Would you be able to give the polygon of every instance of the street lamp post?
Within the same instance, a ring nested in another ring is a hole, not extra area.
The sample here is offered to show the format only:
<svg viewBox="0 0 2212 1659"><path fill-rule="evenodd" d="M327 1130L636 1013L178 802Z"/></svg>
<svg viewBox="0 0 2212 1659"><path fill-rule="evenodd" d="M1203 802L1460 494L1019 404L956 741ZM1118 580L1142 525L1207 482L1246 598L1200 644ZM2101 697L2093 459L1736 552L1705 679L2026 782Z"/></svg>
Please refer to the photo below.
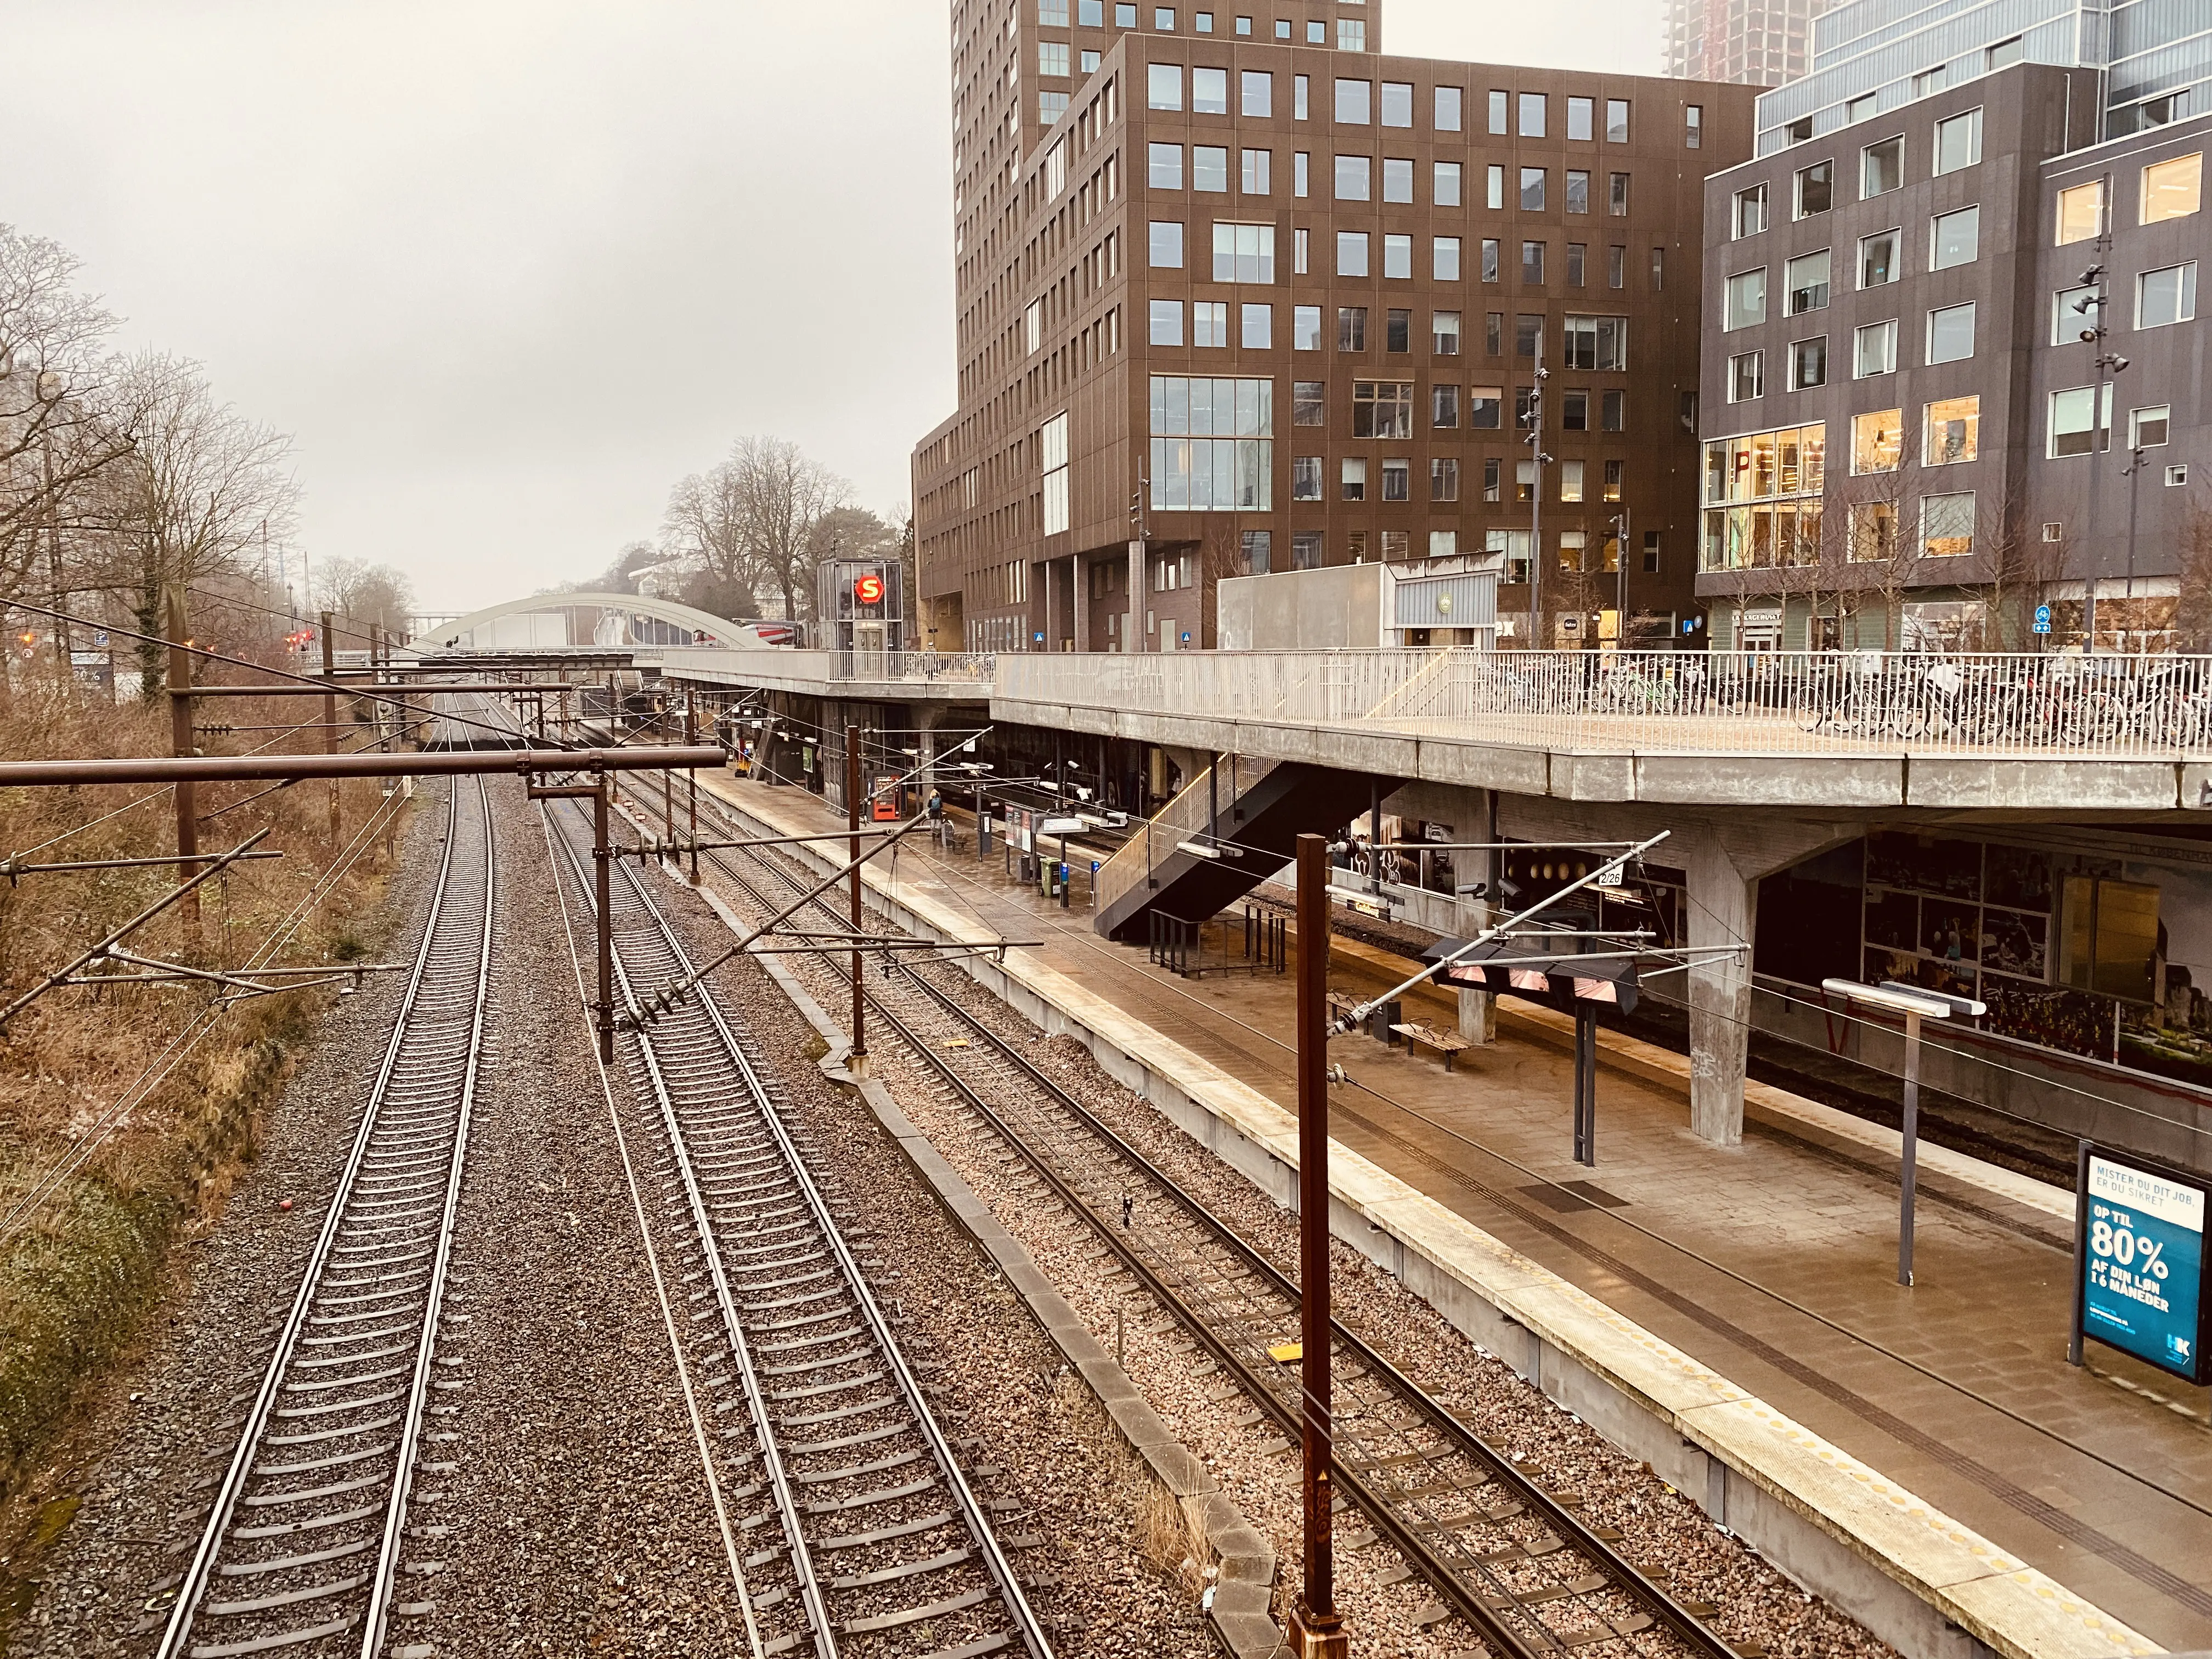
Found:
<svg viewBox="0 0 2212 1659"><path fill-rule="evenodd" d="M1978 1018L1988 1012L1983 1002L1892 981L1874 985L1838 979L1826 979L1822 989L1850 1000L1901 1014L1905 1019L1905 1045L1900 1176L1900 1209L1897 1280L1906 1288L1914 1285L1914 1237L1921 1023L1923 1018Z"/></svg>
<svg viewBox="0 0 2212 1659"><path fill-rule="evenodd" d="M1548 372L1544 366L1544 337L1540 324L1534 344L1534 383L1530 391L1528 434L1525 441L1532 454L1531 529L1529 573L1528 650L1545 648L1540 635L1541 603L1540 597L1543 558L1540 532L1543 467L1553 459L1542 450L1543 402Z"/></svg>
<svg viewBox="0 0 2212 1659"><path fill-rule="evenodd" d="M2124 591L2129 617L2132 619L2139 518L2139 480L2144 464L2144 447L2134 440L2139 435L2131 432L2130 463L2124 471L2130 481L2129 520L2126 573ZM2122 636L2124 641L2126 626L2124 622Z"/></svg>

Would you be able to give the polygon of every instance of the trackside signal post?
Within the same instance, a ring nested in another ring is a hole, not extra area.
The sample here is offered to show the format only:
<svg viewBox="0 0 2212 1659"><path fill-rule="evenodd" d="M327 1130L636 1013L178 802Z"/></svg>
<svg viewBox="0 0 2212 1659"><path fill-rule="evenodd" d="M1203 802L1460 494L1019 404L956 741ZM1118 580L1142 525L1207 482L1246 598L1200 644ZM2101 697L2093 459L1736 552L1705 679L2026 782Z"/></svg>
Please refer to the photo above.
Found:
<svg viewBox="0 0 2212 1659"><path fill-rule="evenodd" d="M1304 1589L1291 1614L1290 1645L1297 1659L1348 1659L1348 1638L1334 1604L1330 1356L1329 1194L1328 1164L1329 866L1327 838L1306 834L1297 842L1297 970L1296 996L1300 1247Z"/></svg>

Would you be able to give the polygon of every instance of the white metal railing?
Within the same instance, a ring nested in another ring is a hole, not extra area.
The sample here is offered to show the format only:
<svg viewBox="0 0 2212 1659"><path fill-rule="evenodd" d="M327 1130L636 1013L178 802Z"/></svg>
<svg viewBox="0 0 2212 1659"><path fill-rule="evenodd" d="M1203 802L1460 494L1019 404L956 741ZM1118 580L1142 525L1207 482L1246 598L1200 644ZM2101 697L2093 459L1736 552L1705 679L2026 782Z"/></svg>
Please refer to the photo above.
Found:
<svg viewBox="0 0 2212 1659"><path fill-rule="evenodd" d="M1173 856L1184 840L1209 832L1210 810L1230 815L1238 800L1274 769L1273 763L1246 757L1234 763L1216 783L1212 769L1203 769L1102 865L1094 883L1097 907L1103 913Z"/></svg>
<svg viewBox="0 0 2212 1659"><path fill-rule="evenodd" d="M750 648L704 647L666 647L653 653L665 670L689 665L702 670L757 678L762 684L776 685L830 681L990 686L996 657L987 653L812 649L763 647Z"/></svg>
<svg viewBox="0 0 2212 1659"><path fill-rule="evenodd" d="M1924 753L2160 759L2212 754L2212 657L1896 653L1492 652L1458 649L1116 654L1009 653L996 659L994 701L1099 707L1125 713L1210 716L1542 746L1698 753L1819 754Z"/></svg>

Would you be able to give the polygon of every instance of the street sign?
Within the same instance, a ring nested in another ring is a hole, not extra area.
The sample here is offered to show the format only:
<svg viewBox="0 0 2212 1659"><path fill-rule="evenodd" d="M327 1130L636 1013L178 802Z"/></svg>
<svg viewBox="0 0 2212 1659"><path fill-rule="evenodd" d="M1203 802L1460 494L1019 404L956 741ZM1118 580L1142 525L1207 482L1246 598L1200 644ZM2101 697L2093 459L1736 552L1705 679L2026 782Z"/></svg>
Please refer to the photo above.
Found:
<svg viewBox="0 0 2212 1659"><path fill-rule="evenodd" d="M2204 1179L2126 1153L2091 1146L2084 1158L2087 1177L2077 1200L2080 1333L2194 1384L2212 1380L2204 1356L2207 1315L2203 1287L2208 1188Z"/></svg>
<svg viewBox="0 0 2212 1659"><path fill-rule="evenodd" d="M102 649L107 649L111 644L110 635L106 631L96 631L94 636L94 643L96 647Z"/></svg>
<svg viewBox="0 0 2212 1659"><path fill-rule="evenodd" d="M2032 631L2039 635L2047 635L2052 631L2051 606L2045 605L2036 607Z"/></svg>

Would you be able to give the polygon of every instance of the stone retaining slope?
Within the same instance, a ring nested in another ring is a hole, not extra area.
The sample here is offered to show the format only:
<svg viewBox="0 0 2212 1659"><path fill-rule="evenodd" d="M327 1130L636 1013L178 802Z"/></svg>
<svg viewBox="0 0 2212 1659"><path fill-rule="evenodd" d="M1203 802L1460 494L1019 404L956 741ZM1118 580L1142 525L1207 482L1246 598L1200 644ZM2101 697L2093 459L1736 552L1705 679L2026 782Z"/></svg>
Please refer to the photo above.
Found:
<svg viewBox="0 0 2212 1659"><path fill-rule="evenodd" d="M1914 1659L2094 1659L2163 1653L2160 1646L1711 1370L1349 1148L1331 1144L1332 1231L1398 1276L1460 1328L1686 1492L1784 1571ZM1286 1207L1296 1207L1296 1118L1273 1101L1056 970L1013 951L1002 967L986 955L963 959L968 972L1045 1030L1083 1041L1103 1067ZM955 943L980 943L977 922L871 863L863 871L875 901L914 932ZM798 833L769 790L709 779L707 786L770 834ZM809 846L798 854L826 870L836 865Z"/></svg>

